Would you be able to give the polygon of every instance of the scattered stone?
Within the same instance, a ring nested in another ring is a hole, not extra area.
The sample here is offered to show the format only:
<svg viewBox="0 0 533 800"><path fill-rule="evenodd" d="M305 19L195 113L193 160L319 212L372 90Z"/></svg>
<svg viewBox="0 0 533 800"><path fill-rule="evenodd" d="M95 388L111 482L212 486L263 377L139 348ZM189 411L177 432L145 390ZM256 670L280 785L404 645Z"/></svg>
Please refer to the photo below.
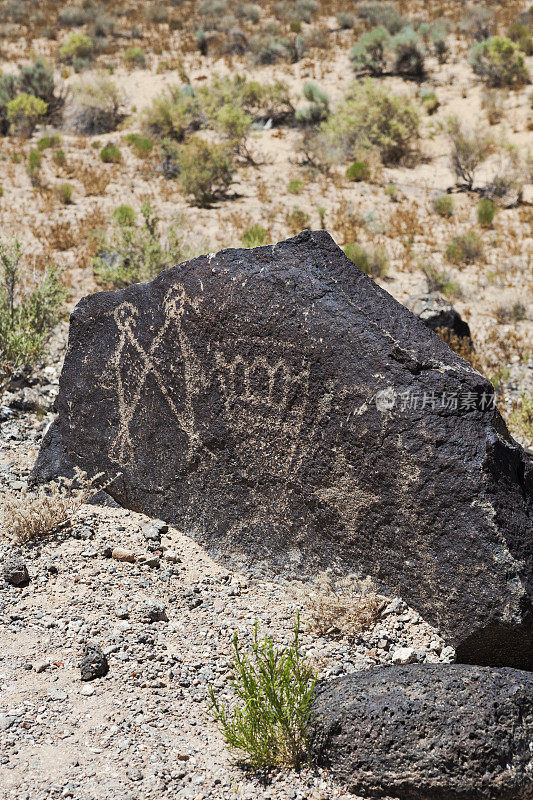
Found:
<svg viewBox="0 0 533 800"><path fill-rule="evenodd" d="M82 681L89 681L104 676L108 673L109 667L107 659L101 648L96 644L86 644L83 650L80 668Z"/></svg>
<svg viewBox="0 0 533 800"><path fill-rule="evenodd" d="M150 623L161 621L168 621L168 615L167 617L165 606L157 601L148 601L140 610L140 618L144 621Z"/></svg>
<svg viewBox="0 0 533 800"><path fill-rule="evenodd" d="M49 700L56 701L63 701L68 699L68 695L66 691L60 688L56 687L52 687L47 690L47 696Z"/></svg>
<svg viewBox="0 0 533 800"><path fill-rule="evenodd" d="M135 767L130 767L127 771L127 775L131 781L139 781L143 779L143 774L139 768L134 766Z"/></svg>
<svg viewBox="0 0 533 800"><path fill-rule="evenodd" d="M47 660L43 660L36 662L33 666L34 671L37 673L41 673L43 672L50 667L51 662L48 658Z"/></svg>
<svg viewBox="0 0 533 800"><path fill-rule="evenodd" d="M409 664L419 661L417 652L414 648L410 647L402 647L395 650L392 655L392 663L396 665Z"/></svg>
<svg viewBox="0 0 533 800"><path fill-rule="evenodd" d="M356 794L445 800L501 800L533 798L533 773L531 769L531 743L533 735L533 674L514 670L471 666L412 665L399 667L377 667L323 683L318 687L311 731L311 746L320 764L331 769L334 776Z"/></svg>
<svg viewBox="0 0 533 800"><path fill-rule="evenodd" d="M460 661L533 668L533 562L531 516L533 470L521 447L512 440L493 401L493 386L438 338L426 325L355 267L325 231L307 232L274 246L220 252L167 269L149 283L134 284L125 290L93 294L81 300L71 317L69 345L62 370L55 435L69 459L89 473L121 474L108 490L119 503L150 515L164 512L166 519L233 564L300 578L331 566L344 573L379 575L380 591L393 590L441 631ZM42 480L48 444L44 444L32 477ZM139 372L136 366L140 350L146 354L146 368ZM129 406L119 398L136 398Z"/></svg>
<svg viewBox="0 0 533 800"><path fill-rule="evenodd" d="M132 551L117 547L112 550L112 558L118 561L131 563L135 563L135 555Z"/></svg>
<svg viewBox="0 0 533 800"><path fill-rule="evenodd" d="M27 567L23 559L19 557L13 557L4 563L3 568L3 575L4 579L8 584L19 587L26 585L29 581L29 575Z"/></svg>

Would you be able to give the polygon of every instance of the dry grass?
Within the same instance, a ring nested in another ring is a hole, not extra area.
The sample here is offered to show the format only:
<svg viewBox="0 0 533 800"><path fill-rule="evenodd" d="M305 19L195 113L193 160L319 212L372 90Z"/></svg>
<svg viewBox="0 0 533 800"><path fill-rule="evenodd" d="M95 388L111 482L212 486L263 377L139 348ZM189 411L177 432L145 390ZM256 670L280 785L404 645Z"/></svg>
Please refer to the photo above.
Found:
<svg viewBox="0 0 533 800"><path fill-rule="evenodd" d="M315 583L315 589L305 595L305 604L308 628L319 636L355 638L363 631L371 627L378 619L387 601L384 597L378 594L370 578L361 581L355 575L337 580L329 570L319 575Z"/></svg>
<svg viewBox="0 0 533 800"><path fill-rule="evenodd" d="M51 534L71 524L81 506L92 495L101 488L96 486L104 474L100 474L89 480L84 472L77 469L74 478L51 483L40 487L35 491L24 491L15 496L7 493L1 495L3 527L17 542L26 543L40 537Z"/></svg>

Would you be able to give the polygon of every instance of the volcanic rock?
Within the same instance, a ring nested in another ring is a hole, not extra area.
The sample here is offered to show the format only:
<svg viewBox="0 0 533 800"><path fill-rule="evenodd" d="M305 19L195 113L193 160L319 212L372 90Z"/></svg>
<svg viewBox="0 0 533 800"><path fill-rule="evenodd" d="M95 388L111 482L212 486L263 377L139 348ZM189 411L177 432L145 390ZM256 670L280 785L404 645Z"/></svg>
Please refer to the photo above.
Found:
<svg viewBox="0 0 533 800"><path fill-rule="evenodd" d="M383 592L400 596L441 631L462 662L533 668L532 607L533 585L532 470L521 447L511 438L495 405L492 385L348 259L325 231L307 232L273 246L209 254L163 271L152 282L85 297L72 313L69 342L56 403L60 416L47 437L54 451L91 475L102 471L113 483L106 489L120 504L173 524L240 569L308 576L328 567L340 573L371 575ZM49 475L45 442L33 478Z"/></svg>

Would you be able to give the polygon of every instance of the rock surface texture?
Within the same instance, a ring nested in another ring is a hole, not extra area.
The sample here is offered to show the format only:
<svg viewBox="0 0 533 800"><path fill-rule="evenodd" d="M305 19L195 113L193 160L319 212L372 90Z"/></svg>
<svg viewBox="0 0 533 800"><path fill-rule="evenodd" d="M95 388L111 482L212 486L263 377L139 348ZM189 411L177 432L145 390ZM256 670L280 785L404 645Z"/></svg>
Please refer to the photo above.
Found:
<svg viewBox="0 0 533 800"><path fill-rule="evenodd" d="M398 667L377 667L323 683L318 689L312 732L312 747L321 765L326 766L352 791L372 797L388 795L407 800L530 800L533 796L533 754L530 746L533 736L533 675L518 670L460 665L411 665Z"/></svg>
<svg viewBox="0 0 533 800"><path fill-rule="evenodd" d="M512 440L491 400L492 386L417 319L349 261L326 232L307 233L273 246L208 255L164 271L153 282L85 297L72 313L68 351L61 377L57 421L47 438L54 459L117 478L107 491L121 504L180 526L186 533L238 567L310 575L325 567L372 576L386 592L399 594L442 632L463 662L532 668L533 540L531 514L533 476L520 447ZM33 474L35 481L50 473L46 441Z"/></svg>

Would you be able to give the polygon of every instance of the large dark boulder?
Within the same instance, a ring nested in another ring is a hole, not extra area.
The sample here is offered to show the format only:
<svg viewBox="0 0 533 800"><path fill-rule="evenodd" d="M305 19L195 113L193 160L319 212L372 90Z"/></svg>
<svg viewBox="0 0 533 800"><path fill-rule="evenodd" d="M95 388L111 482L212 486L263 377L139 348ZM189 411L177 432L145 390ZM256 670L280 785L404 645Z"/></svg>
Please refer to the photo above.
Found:
<svg viewBox="0 0 533 800"><path fill-rule="evenodd" d="M56 431L48 439L57 454L89 472L117 476L108 491L123 505L173 523L221 557L257 570L310 575L323 568L373 575L380 588L400 595L440 629L463 661L532 668L533 539L530 514L533 477L522 450L510 437L492 401L492 385L402 306L353 265L326 232L307 233L273 246L203 256L162 272L154 281L83 298L72 314L68 352L61 377Z"/></svg>
<svg viewBox="0 0 533 800"><path fill-rule="evenodd" d="M319 763L327 767L351 791L370 797L391 796L405 800L530 800L533 796L533 674L512 669L454 665L409 665L397 667L376 667L329 681L318 687L311 730L311 747Z"/></svg>

